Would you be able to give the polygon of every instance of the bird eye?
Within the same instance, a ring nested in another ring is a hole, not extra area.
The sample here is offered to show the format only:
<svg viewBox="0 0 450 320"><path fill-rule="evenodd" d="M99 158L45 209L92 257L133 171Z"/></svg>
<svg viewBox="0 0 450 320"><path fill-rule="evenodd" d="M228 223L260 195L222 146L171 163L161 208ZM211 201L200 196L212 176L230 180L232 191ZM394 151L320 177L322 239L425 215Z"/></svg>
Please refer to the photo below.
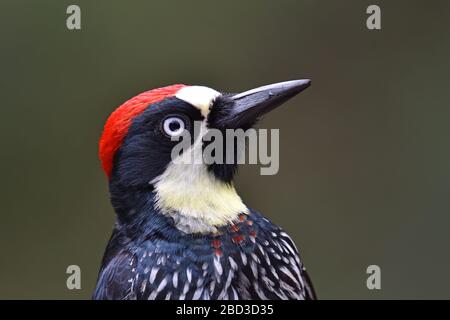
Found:
<svg viewBox="0 0 450 320"><path fill-rule="evenodd" d="M185 122L182 118L173 116L169 116L171 117L166 118L163 122L162 128L165 134L169 136L177 136L179 135L185 130L186 126Z"/></svg>

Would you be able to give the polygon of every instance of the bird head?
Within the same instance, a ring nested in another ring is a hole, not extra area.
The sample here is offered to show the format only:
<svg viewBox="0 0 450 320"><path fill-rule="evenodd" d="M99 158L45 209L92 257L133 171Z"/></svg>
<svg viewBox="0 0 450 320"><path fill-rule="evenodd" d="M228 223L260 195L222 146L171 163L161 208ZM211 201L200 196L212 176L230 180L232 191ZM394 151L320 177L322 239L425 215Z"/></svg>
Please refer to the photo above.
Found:
<svg viewBox="0 0 450 320"><path fill-rule="evenodd" d="M173 85L144 92L125 102L112 113L105 124L99 145L99 154L103 168L109 180L110 186L114 186L121 190L144 190L154 195L155 208L161 213L170 216L182 224L189 224L194 231L202 225L213 228L227 223L241 213L246 213L247 209L234 189L232 181L237 164L217 163L190 163L175 161L172 151L179 142L176 137L189 133L190 147L178 156L202 152L207 142L203 139L209 130L216 129L223 131L227 129L249 129L263 115L310 86L310 80L295 80L265 86L239 93L225 93L203 86ZM196 124L201 130L195 130Z"/></svg>

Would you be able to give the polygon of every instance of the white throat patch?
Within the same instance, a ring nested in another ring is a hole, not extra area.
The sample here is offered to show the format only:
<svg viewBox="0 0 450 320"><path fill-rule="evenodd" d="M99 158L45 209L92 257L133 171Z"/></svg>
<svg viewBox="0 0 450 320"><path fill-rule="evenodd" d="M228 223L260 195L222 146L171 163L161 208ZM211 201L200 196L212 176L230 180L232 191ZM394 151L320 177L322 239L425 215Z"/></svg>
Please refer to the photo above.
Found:
<svg viewBox="0 0 450 320"><path fill-rule="evenodd" d="M156 208L166 215L173 217L176 225L181 230L188 233L206 233L216 231L216 227L223 226L235 220L240 213L248 213L248 209L244 204L232 184L227 184L215 177L213 173L209 172L207 167L204 163L186 162L175 159L169 164L164 173L150 182L154 186L156 193ZM206 118L202 125L200 135L187 151L179 157L202 157L202 138L207 133Z"/></svg>

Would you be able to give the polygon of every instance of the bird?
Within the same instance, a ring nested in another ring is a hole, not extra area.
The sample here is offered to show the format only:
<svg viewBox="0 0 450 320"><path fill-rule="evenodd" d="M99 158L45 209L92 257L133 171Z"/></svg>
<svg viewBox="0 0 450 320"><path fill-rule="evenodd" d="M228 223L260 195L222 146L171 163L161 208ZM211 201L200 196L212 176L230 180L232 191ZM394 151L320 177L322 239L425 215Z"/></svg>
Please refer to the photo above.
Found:
<svg viewBox="0 0 450 320"><path fill-rule="evenodd" d="M206 86L177 84L146 91L128 100L111 113L104 126L99 143L99 157L108 181L111 202L116 215L111 237L106 247L92 299L99 300L313 300L317 297L296 245L288 234L256 210L246 206L237 192L233 181L237 168L236 163L187 163L174 160L172 152L177 142L174 138L184 133L192 133L195 122L205 130L189 139L190 146L182 154L195 154L205 149L204 132L210 130L251 129L261 117L309 87L311 82L308 78L275 83L238 93L221 92Z"/></svg>

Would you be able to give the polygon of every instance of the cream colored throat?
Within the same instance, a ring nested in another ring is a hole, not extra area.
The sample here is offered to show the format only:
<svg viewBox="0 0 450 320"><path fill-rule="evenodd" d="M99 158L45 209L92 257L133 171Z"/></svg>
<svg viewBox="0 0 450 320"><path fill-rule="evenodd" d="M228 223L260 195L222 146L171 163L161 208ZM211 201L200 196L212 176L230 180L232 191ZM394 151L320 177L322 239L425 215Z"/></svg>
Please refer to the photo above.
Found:
<svg viewBox="0 0 450 320"><path fill-rule="evenodd" d="M156 206L162 213L173 217L181 230L192 233L199 232L214 232L217 227L225 225L236 219L240 213L247 213L247 208L243 203L232 184L227 184L219 180L211 173L207 169L205 165L201 164L170 164L164 173L154 181L154 185L156 193Z"/></svg>

